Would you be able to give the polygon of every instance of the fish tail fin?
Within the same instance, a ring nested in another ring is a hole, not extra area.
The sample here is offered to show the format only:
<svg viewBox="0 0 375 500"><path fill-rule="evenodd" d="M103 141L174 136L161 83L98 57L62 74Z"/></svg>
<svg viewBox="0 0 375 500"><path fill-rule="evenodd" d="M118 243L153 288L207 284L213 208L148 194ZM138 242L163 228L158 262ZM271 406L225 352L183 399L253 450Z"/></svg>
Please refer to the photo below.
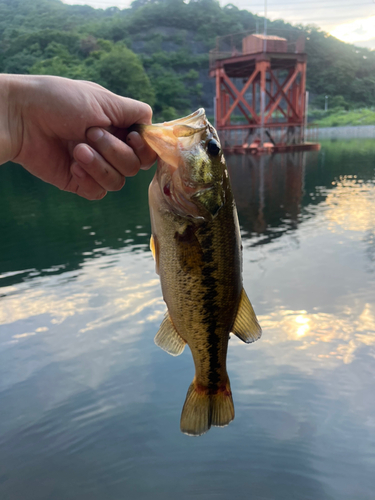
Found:
<svg viewBox="0 0 375 500"><path fill-rule="evenodd" d="M188 390L181 416L180 427L182 432L189 435L198 436L207 432L211 426L211 406L210 395L204 390L198 389L194 380Z"/></svg>
<svg viewBox="0 0 375 500"><path fill-rule="evenodd" d="M225 387L220 389L214 394L210 393L209 388L199 387L194 380L188 390L181 416L180 428L182 432L189 435L198 436L204 434L210 429L211 425L223 427L229 424L234 418L234 407L230 387L229 378Z"/></svg>
<svg viewBox="0 0 375 500"><path fill-rule="evenodd" d="M228 380L224 388L220 390L215 394L211 396L211 408L212 412L211 423L213 426L217 426L222 427L227 425L233 420L235 415L233 402L229 379Z"/></svg>

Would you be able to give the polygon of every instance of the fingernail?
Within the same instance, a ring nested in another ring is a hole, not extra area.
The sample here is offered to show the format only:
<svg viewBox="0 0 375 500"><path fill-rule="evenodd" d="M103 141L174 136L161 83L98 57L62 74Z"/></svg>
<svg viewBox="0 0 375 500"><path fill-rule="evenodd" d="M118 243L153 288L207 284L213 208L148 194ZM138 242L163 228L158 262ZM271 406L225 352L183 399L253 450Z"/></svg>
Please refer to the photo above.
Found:
<svg viewBox="0 0 375 500"><path fill-rule="evenodd" d="M133 149L138 149L144 146L144 142L140 135L137 132L133 131L127 136L126 141Z"/></svg>
<svg viewBox="0 0 375 500"><path fill-rule="evenodd" d="M81 146L76 149L75 154L76 159L85 164L88 164L92 162L94 158L94 154L92 150L89 147L85 146Z"/></svg>
<svg viewBox="0 0 375 500"><path fill-rule="evenodd" d="M93 141L94 142L98 141L99 139L103 137L104 133L102 129L97 127L93 127L89 129L88 130L86 134L89 140Z"/></svg>
<svg viewBox="0 0 375 500"><path fill-rule="evenodd" d="M71 168L71 172L76 176L80 178L84 178L86 174L85 172L78 164L74 163Z"/></svg>

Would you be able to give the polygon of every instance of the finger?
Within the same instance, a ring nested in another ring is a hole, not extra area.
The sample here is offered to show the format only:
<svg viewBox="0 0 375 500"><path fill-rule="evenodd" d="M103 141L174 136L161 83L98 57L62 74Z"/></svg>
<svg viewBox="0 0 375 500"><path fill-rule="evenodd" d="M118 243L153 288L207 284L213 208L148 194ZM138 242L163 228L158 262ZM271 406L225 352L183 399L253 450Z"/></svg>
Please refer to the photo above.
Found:
<svg viewBox="0 0 375 500"><path fill-rule="evenodd" d="M107 191L118 191L125 185L125 177L115 168L111 165L97 152L89 146L85 144L78 144L73 151L74 158L82 169Z"/></svg>
<svg viewBox="0 0 375 500"><path fill-rule="evenodd" d="M127 128L135 123L150 124L152 123L152 109L148 104L132 99L111 94L110 95L110 99L107 99L106 105L106 110L113 124L114 125L121 128Z"/></svg>
<svg viewBox="0 0 375 500"><path fill-rule="evenodd" d="M86 132L88 142L97 153L111 166L124 176L129 177L136 175L142 165L138 157L132 148L119 139L102 128L92 127Z"/></svg>
<svg viewBox="0 0 375 500"><path fill-rule="evenodd" d="M106 194L106 190L101 186L89 175L75 162L72 163L70 171L72 176L68 184L65 189L66 191L73 192L89 200L99 200L103 198Z"/></svg>
<svg viewBox="0 0 375 500"><path fill-rule="evenodd" d="M155 163L157 156L155 152L151 149L141 136L136 132L134 131L127 135L126 141L132 148L138 157L141 164L141 169L147 170Z"/></svg>

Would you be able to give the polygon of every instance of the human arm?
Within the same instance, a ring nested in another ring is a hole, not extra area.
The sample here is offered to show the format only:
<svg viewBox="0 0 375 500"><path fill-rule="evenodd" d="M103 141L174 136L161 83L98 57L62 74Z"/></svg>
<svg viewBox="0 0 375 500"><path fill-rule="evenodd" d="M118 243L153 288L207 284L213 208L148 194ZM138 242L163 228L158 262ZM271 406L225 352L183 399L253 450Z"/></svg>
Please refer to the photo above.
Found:
<svg viewBox="0 0 375 500"><path fill-rule="evenodd" d="M135 175L140 169L150 167L156 159L156 155L136 132L128 133L127 129L135 123L151 123L152 109L146 104L116 95L94 83L49 76L15 75L0 75L0 164L10 160L20 164L31 173L63 190L74 192L88 199L100 199L109 191L120 189L124 185L126 177Z"/></svg>

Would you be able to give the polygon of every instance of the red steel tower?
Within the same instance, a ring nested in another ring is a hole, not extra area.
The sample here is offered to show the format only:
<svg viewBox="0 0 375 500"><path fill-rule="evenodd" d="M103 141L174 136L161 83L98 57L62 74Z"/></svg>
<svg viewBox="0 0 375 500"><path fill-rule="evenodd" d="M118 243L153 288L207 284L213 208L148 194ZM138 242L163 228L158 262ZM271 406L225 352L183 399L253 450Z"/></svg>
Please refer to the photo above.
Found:
<svg viewBox="0 0 375 500"><path fill-rule="evenodd" d="M306 108L306 64L307 56L304 51L305 39L301 37L291 43L283 37L257 34L238 34L217 38L216 48L210 52L210 76L216 79L215 117L216 127L226 149L257 152L263 152L269 150L318 149L319 145L305 142Z"/></svg>

